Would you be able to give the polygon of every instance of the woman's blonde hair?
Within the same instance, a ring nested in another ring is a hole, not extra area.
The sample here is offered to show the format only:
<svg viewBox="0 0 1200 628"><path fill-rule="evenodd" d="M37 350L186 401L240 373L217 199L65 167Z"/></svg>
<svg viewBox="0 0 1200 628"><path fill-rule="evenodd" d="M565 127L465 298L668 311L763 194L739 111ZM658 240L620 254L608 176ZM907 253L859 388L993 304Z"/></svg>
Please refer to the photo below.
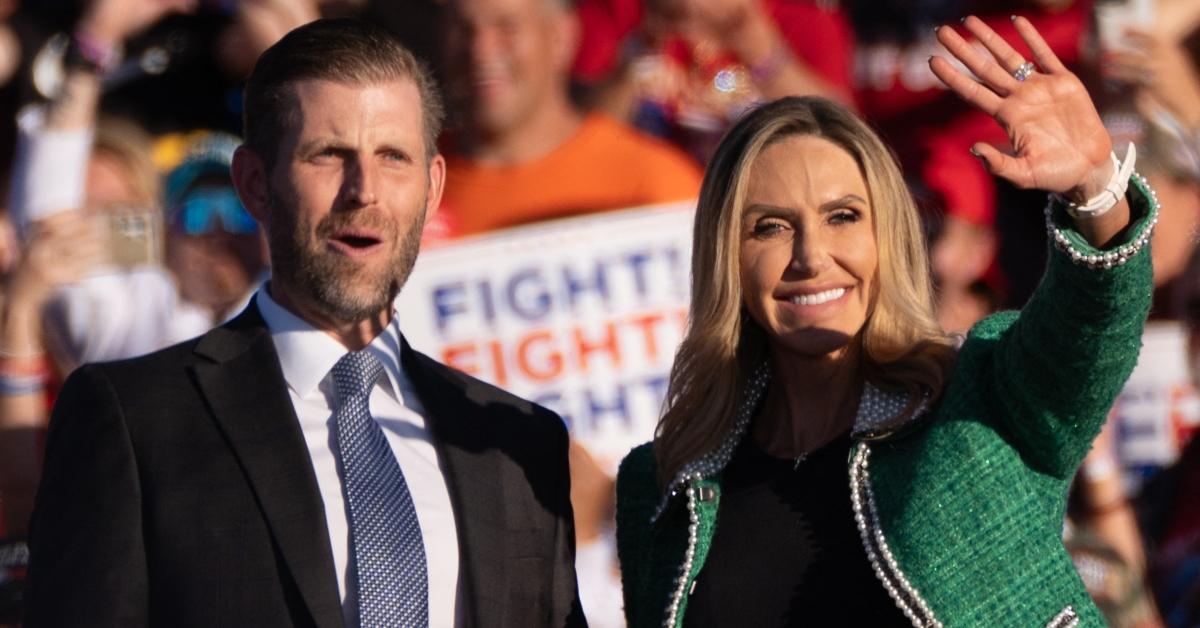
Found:
<svg viewBox="0 0 1200 628"><path fill-rule="evenodd" d="M665 486L683 464L711 451L727 437L735 420L735 409L750 370L766 358L766 335L743 308L739 263L741 219L751 168L765 147L787 136L808 135L828 140L848 152L857 162L871 198L878 255L876 287L873 303L855 348L867 380L882 388L939 396L954 360L953 342L942 332L935 319L925 243L918 213L892 152L866 124L846 108L825 99L813 97L787 97L765 105L747 114L725 136L705 172L694 223L690 317L688 329L677 353L669 381L665 413L659 423L654 445L660 485Z"/></svg>
<svg viewBox="0 0 1200 628"><path fill-rule="evenodd" d="M92 151L94 156L105 156L116 161L134 197L130 201L146 209L158 207L161 202L162 185L161 176L153 161L153 144L151 136L137 124L126 119L106 116L99 119L96 125Z"/></svg>

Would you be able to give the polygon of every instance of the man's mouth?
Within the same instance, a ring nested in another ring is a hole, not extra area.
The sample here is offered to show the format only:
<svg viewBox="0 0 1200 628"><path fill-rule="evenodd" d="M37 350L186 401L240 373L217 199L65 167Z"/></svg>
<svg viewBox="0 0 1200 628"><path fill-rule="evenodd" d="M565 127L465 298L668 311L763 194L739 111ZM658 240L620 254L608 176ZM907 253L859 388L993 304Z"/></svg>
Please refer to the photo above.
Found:
<svg viewBox="0 0 1200 628"><path fill-rule="evenodd" d="M359 236L343 236L336 239L354 248L365 248L379 243L379 240L374 238Z"/></svg>
<svg viewBox="0 0 1200 628"><path fill-rule="evenodd" d="M329 239L330 245L336 250L349 255L365 254L377 248L384 241L377 234L363 230L344 230L333 233Z"/></svg>

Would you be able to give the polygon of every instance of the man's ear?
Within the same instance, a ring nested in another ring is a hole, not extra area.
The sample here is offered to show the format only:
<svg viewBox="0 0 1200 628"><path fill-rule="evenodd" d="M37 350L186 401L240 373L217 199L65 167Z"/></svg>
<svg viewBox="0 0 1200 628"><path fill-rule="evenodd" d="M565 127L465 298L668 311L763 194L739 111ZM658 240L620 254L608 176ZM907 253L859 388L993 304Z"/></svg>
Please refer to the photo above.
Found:
<svg viewBox="0 0 1200 628"><path fill-rule="evenodd" d="M425 219L427 221L434 215L440 206L445 182L446 170L446 165L444 157L440 154L436 154L430 159L428 175L429 187L427 191Z"/></svg>
<svg viewBox="0 0 1200 628"><path fill-rule="evenodd" d="M269 201L268 194L268 173L264 160L252 149L243 144L237 148L233 156L231 167L231 176L233 184L241 201L247 212L261 224L265 226L268 215Z"/></svg>
<svg viewBox="0 0 1200 628"><path fill-rule="evenodd" d="M555 28L558 41L555 53L556 70L569 76L580 46L582 37L582 24L580 18L575 10L563 8L555 17Z"/></svg>

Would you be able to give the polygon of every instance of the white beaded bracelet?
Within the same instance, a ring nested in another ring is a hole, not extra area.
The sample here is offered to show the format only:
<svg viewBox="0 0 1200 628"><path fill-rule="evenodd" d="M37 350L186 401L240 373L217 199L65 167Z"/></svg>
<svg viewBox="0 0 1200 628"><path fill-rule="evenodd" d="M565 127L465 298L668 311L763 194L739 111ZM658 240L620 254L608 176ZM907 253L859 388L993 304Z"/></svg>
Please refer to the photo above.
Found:
<svg viewBox="0 0 1200 628"><path fill-rule="evenodd" d="M1136 149L1134 144L1130 142L1123 162L1119 161L1114 153L1109 153L1114 167L1114 173L1102 191L1083 204L1078 204L1058 195L1068 214L1074 218L1095 218L1103 215L1116 206L1125 195L1128 183L1133 171L1136 160Z"/></svg>
<svg viewBox="0 0 1200 628"><path fill-rule="evenodd" d="M1075 264L1094 269L1110 269L1124 264L1140 252L1150 240L1158 221L1160 205L1156 193L1149 185L1143 175L1133 174L1140 186L1149 196L1149 210L1145 220L1147 224L1132 242L1125 243L1115 249L1098 253L1089 253L1080 251L1063 230L1054 224L1053 212L1055 204L1062 201L1057 195L1051 194L1044 210L1049 237L1057 248L1067 254Z"/></svg>

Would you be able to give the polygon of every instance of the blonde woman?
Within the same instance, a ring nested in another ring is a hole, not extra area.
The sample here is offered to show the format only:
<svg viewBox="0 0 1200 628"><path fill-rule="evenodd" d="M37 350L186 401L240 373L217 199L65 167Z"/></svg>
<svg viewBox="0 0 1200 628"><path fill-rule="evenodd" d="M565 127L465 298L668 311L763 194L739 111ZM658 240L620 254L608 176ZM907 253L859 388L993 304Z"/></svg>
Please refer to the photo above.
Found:
<svg viewBox="0 0 1200 628"><path fill-rule="evenodd" d="M996 314L977 325L961 347L940 332L932 314L926 252L914 206L888 148L853 113L820 98L778 100L749 114L727 135L707 171L696 215L690 328L673 365L666 412L653 442L632 451L618 477L618 537L627 617L631 626L799 625L1102 626L1060 540L1066 488L1134 363L1150 295L1149 235L1156 221L1157 202L1132 169L1133 153L1120 162L1086 92L1025 19L1015 19L1035 66L974 17L964 23L991 55L975 49L951 28L939 28L938 41L979 78L972 78L941 57L931 58L931 69L952 91L995 117L1011 136L1013 155L979 144L972 149L993 173L1019 186L1055 192L1046 214L1054 249L1042 286L1023 312Z"/></svg>

